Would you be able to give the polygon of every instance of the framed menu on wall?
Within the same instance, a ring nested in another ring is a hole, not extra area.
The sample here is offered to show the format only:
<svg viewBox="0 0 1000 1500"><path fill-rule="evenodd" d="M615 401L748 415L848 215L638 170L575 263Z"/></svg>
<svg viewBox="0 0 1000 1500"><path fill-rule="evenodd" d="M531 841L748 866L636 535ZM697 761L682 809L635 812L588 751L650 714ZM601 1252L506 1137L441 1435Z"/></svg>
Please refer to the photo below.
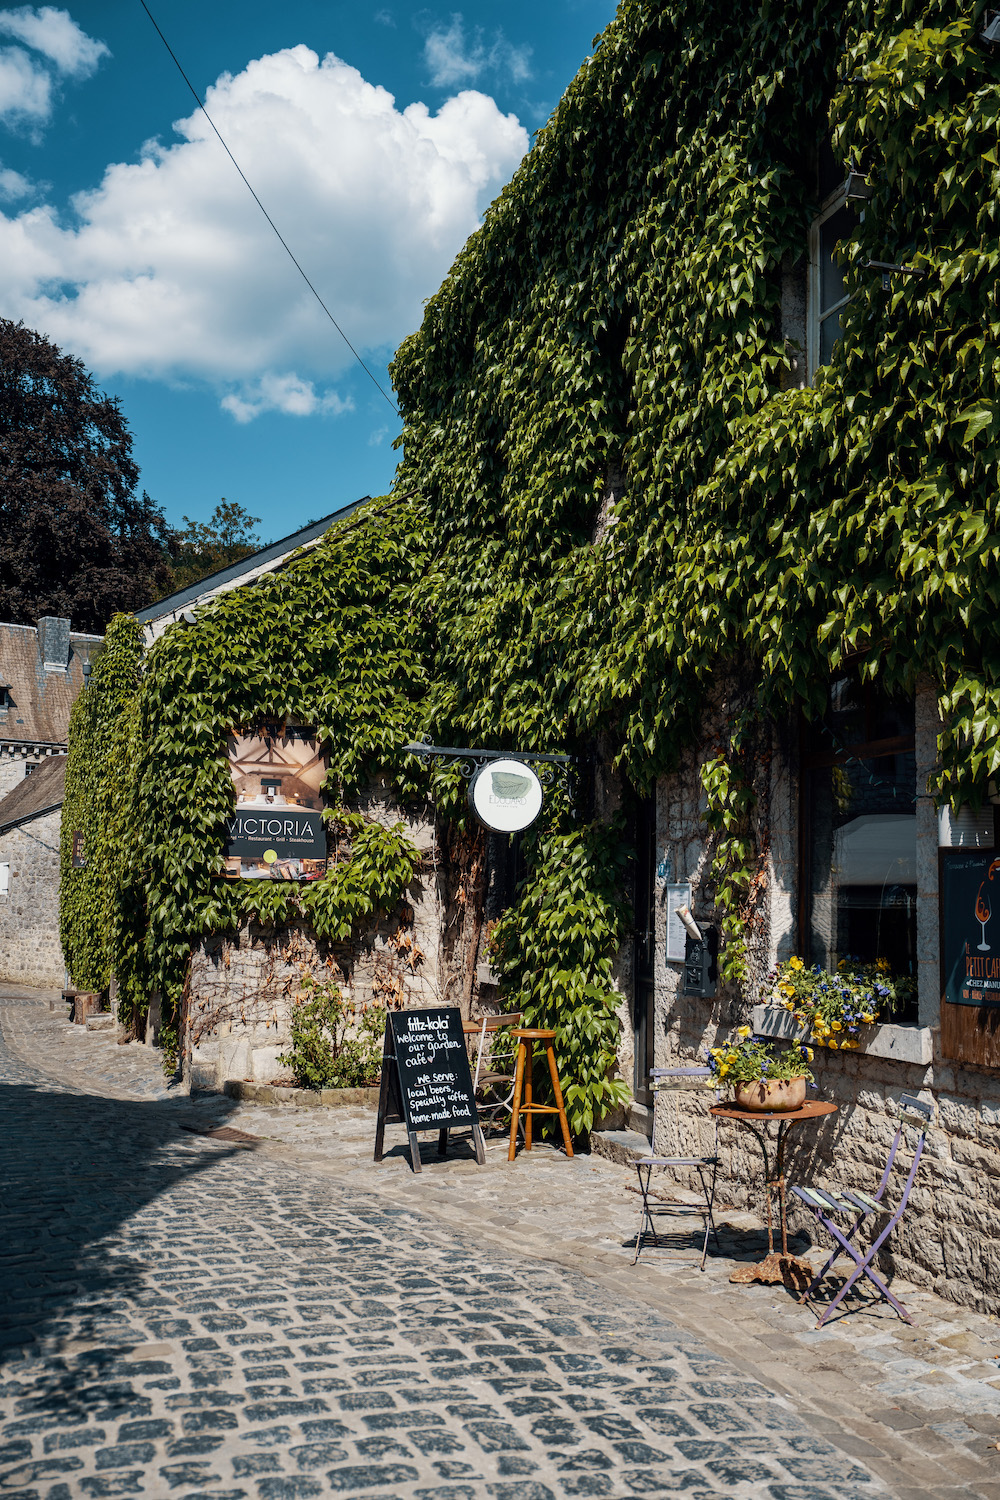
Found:
<svg viewBox="0 0 1000 1500"><path fill-rule="evenodd" d="M940 1035L942 1056L974 1066L1000 1068L1000 858L996 849L955 848L939 850L941 994Z"/></svg>

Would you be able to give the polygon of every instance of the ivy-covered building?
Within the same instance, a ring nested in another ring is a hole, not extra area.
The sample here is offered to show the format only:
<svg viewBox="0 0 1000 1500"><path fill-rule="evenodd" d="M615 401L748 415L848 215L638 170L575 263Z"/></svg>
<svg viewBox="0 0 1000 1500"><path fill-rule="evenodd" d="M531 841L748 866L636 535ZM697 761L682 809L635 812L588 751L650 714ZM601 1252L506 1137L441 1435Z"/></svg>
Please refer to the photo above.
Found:
<svg viewBox="0 0 1000 1500"><path fill-rule="evenodd" d="M801 1139L794 1175L872 1187L901 1091L922 1090L938 1104L934 1133L895 1266L957 1298L997 1309L1000 1081L995 1018L981 975L943 1000L941 846L992 864L994 782L1000 763L997 380L1000 66L977 3L760 0L738 14L718 0L625 0L518 171L471 238L392 367L405 433L394 493L331 529L311 554L166 631L138 670L139 640L119 621L102 660L116 717L79 708L80 745L97 743L120 788L101 823L107 858L98 944L66 908L65 942L76 982L93 988L113 970L135 1015L160 995L168 1041L192 1006L191 966L220 935L243 951L291 931L315 946L355 944L372 923L403 934L415 879L438 924L440 993L475 1006L484 938L506 1002L556 1030L573 1126L649 1130L648 1067L695 1059L742 1023L778 1030L770 972L793 956L832 972L843 958L883 965L901 1008L856 1048L816 1048L816 1082L840 1107L832 1125ZM315 884L222 882L221 828L234 803L223 751L227 732L261 719L310 724L327 747L336 862ZM555 791L515 853L483 837L469 820L461 776L405 752L420 731L440 744L572 754L576 792ZM719 936L716 978L692 975L670 915L689 887L694 922ZM735 1137L725 1143L728 1196L746 1197L758 1171ZM677 1143L702 1137L706 1115L696 1109L671 1119Z"/></svg>

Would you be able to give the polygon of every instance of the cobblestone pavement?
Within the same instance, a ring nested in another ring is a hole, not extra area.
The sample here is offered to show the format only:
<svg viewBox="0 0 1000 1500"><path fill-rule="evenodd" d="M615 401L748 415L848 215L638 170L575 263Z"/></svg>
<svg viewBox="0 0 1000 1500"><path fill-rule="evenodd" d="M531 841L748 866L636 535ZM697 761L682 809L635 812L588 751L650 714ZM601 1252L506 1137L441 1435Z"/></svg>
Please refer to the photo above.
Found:
<svg viewBox="0 0 1000 1500"><path fill-rule="evenodd" d="M730 1287L731 1260L712 1258L706 1274L653 1253L629 1267L638 1207L624 1170L604 1161L537 1150L508 1167L502 1146L491 1147L485 1170L458 1152L412 1177L399 1143L379 1170L371 1166L372 1115L367 1111L263 1108L210 1097L192 1101L164 1086L154 1054L69 1025L31 993L0 992L5 1149L9 1157L0 1293L9 1288L5 1385L0 1390L0 1494L54 1500L103 1495L275 1497L335 1494L532 1500L567 1495L647 1496L662 1493L800 1500L892 1494L902 1500L971 1495L1000 1500L1000 1403L997 1324L921 1292L905 1293L920 1322L914 1330L870 1308L824 1331L780 1289ZM729 1215L726 1251L757 1255L757 1227L748 1215ZM184 1132L180 1126L231 1126L267 1140L248 1146Z"/></svg>

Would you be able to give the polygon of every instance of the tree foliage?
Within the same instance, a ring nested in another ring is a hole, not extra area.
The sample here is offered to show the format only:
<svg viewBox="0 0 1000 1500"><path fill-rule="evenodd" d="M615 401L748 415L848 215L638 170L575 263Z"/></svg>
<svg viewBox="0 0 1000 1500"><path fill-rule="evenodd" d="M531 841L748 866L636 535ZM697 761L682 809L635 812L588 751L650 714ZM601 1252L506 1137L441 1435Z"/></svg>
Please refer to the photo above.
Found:
<svg viewBox="0 0 1000 1500"><path fill-rule="evenodd" d="M199 523L184 515L185 528L172 534L169 545L170 565L169 592L176 592L227 566L244 558L260 548L260 540L254 529L260 523L260 518L251 516L241 505L222 497L208 521Z"/></svg>
<svg viewBox="0 0 1000 1500"><path fill-rule="evenodd" d="M69 617L78 629L101 632L114 611L141 607L162 592L168 577L163 551L169 532L161 511L144 492L137 498L138 471L132 457L132 438L117 400L101 393L80 361L64 354L42 334L0 318L0 618L17 623L33 623L44 613Z"/></svg>

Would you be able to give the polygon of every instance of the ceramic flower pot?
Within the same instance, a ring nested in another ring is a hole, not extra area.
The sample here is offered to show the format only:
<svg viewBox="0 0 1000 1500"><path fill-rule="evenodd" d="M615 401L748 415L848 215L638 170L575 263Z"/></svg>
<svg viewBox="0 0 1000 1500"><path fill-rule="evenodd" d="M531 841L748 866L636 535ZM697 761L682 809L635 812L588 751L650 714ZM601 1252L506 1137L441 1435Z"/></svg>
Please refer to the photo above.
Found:
<svg viewBox="0 0 1000 1500"><path fill-rule="evenodd" d="M800 1076L782 1081L757 1080L734 1085L735 1101L738 1108L779 1113L797 1109L804 1103L806 1095L806 1077Z"/></svg>

